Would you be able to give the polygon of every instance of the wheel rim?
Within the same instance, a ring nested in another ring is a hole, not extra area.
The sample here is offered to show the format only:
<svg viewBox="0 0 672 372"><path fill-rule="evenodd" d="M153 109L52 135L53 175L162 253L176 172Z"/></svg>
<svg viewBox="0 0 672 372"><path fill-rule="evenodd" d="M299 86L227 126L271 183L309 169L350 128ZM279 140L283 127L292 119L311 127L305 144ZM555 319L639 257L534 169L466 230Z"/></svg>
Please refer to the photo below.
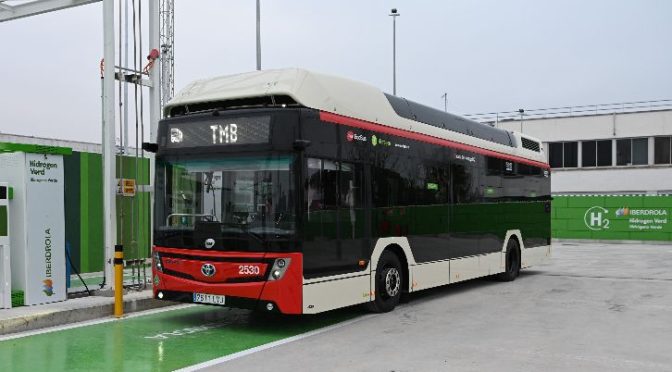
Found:
<svg viewBox="0 0 672 372"><path fill-rule="evenodd" d="M399 271L395 268L391 268L387 270L384 280L385 282L385 292L388 297L395 297L399 293L400 289L401 279Z"/></svg>

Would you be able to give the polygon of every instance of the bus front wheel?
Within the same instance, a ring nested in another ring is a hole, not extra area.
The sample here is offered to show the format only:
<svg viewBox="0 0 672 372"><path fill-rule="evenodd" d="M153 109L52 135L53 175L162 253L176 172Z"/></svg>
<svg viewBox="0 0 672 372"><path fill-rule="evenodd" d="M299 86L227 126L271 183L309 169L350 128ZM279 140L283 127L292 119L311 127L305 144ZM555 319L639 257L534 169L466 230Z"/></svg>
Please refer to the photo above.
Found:
<svg viewBox="0 0 672 372"><path fill-rule="evenodd" d="M496 277L501 281L513 281L519 275L521 264L521 258L519 246L515 239L511 238L507 244L507 250L505 267L505 271Z"/></svg>
<svg viewBox="0 0 672 372"><path fill-rule="evenodd" d="M367 308L373 312L388 312L394 309L399 302L402 293L403 273L399 258L393 253L389 251L384 251L379 260L377 265L375 277L375 299L367 304Z"/></svg>

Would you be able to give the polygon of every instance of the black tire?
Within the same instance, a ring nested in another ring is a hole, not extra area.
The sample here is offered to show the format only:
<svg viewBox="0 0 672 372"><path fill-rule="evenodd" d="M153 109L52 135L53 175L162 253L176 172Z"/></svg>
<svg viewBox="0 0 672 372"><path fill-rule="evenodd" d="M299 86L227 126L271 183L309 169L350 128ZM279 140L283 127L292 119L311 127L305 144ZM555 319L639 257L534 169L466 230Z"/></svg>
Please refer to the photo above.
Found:
<svg viewBox="0 0 672 372"><path fill-rule="evenodd" d="M514 239L509 239L507 246L506 262L505 271L497 275L497 279L504 282L513 281L519 274L521 265L520 254L520 250L518 242Z"/></svg>
<svg viewBox="0 0 672 372"><path fill-rule="evenodd" d="M370 311L379 313L388 312L394 309L399 302L403 291L402 284L404 283L403 272L399 258L393 253L389 251L384 251L378 262L375 275L375 299L367 304L367 307Z"/></svg>

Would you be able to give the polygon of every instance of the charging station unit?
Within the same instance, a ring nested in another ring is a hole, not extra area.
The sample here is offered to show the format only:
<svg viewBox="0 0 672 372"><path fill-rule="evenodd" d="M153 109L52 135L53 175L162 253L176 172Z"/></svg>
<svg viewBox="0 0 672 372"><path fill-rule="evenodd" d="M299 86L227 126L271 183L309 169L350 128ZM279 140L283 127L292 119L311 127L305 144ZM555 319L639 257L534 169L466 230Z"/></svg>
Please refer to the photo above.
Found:
<svg viewBox="0 0 672 372"><path fill-rule="evenodd" d="M11 210L8 220L11 231L8 235L11 248L11 289L23 291L25 305L42 304L66 300L66 283L64 179L63 158L61 154L17 152L0 153L0 181L7 182L12 185L13 199L7 203Z"/></svg>
<svg viewBox="0 0 672 372"><path fill-rule="evenodd" d="M0 182L0 309L8 309L12 307L11 289L10 240L9 235L10 231L9 222L10 213L8 200L12 198L12 191L7 183Z"/></svg>

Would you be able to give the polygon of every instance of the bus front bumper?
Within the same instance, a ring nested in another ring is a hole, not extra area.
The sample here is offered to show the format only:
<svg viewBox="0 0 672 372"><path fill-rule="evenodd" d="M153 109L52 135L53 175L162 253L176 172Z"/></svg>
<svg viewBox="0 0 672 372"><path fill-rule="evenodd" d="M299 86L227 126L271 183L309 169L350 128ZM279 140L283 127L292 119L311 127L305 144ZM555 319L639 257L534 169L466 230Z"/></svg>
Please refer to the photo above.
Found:
<svg viewBox="0 0 672 372"><path fill-rule="evenodd" d="M302 314L302 255L298 253L274 253L220 252L153 247L153 296L158 299L191 303L204 303L234 307L294 314ZM278 262L282 259L286 264L284 270L278 267ZM280 273L279 278L275 278Z"/></svg>

